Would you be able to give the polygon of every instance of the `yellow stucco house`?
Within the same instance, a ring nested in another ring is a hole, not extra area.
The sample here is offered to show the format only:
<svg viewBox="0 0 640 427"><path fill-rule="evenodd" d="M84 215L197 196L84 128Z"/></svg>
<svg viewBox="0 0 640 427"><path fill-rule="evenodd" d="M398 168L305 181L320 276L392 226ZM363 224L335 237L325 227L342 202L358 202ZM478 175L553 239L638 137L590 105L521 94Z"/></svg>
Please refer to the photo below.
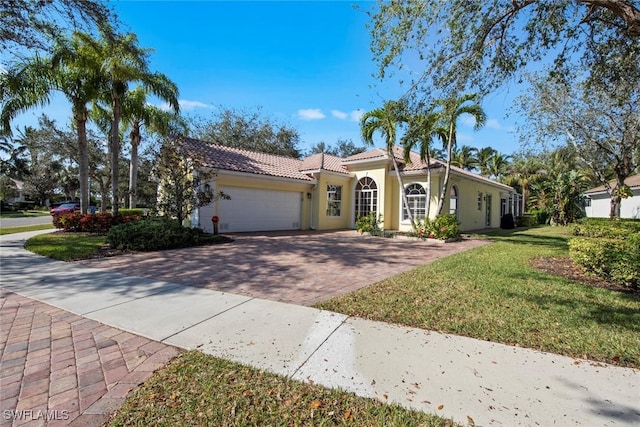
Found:
<svg viewBox="0 0 640 427"><path fill-rule="evenodd" d="M314 154L302 160L239 149L189 138L179 138L178 143L187 158L197 158L202 167L215 171L215 177L207 184L214 192L221 191L229 195L231 200L220 200L194 211L191 216L192 225L208 231L213 230L212 217L218 216L220 233L281 230L325 230L354 229L357 217L374 212L382 216L382 227L387 230L409 231L412 227L403 208L401 193L388 151L377 148L346 158L341 158L326 154ZM456 213L462 231L499 227L501 216L506 213L521 214L518 196L513 188L459 168L452 167L449 189L443 213ZM427 204L430 203L430 217L435 219L438 197L444 178L445 164L434 159L429 166L421 161L418 154L411 153L411 163L405 163L402 148L394 146L394 154L398 163L410 207L416 218L424 218ZM431 198L427 200L427 168L431 169Z"/></svg>

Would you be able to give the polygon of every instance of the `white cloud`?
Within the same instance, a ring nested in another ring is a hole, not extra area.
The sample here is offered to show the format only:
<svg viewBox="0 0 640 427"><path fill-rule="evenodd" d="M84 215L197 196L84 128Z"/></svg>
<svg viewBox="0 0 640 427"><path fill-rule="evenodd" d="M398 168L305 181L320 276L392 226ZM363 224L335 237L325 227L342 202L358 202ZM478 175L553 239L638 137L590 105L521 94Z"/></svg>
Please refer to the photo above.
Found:
<svg viewBox="0 0 640 427"><path fill-rule="evenodd" d="M186 110L191 110L197 108L205 108L209 109L214 107L213 106L199 101L195 101L185 100L183 99L178 101L181 109Z"/></svg>
<svg viewBox="0 0 640 427"><path fill-rule="evenodd" d="M314 120L323 119L326 117L324 113L319 109L301 109L299 110L298 111L298 117L303 120Z"/></svg>
<svg viewBox="0 0 640 427"><path fill-rule="evenodd" d="M210 109L215 107L213 105L204 103L199 101L194 101L181 99L178 101L181 111L189 111L198 108L203 108ZM166 111L172 110L168 103L163 103L158 106L159 108Z"/></svg>
<svg viewBox="0 0 640 427"><path fill-rule="evenodd" d="M364 113L364 111L360 109L358 109L351 112L350 115L352 121L359 122L361 118Z"/></svg>
<svg viewBox="0 0 640 427"><path fill-rule="evenodd" d="M349 116L348 114L339 110L332 110L331 113L336 118L344 120L345 119Z"/></svg>
<svg viewBox="0 0 640 427"><path fill-rule="evenodd" d="M466 114L460 117L461 122L464 126L473 127L475 126L476 122L474 117L467 114Z"/></svg>

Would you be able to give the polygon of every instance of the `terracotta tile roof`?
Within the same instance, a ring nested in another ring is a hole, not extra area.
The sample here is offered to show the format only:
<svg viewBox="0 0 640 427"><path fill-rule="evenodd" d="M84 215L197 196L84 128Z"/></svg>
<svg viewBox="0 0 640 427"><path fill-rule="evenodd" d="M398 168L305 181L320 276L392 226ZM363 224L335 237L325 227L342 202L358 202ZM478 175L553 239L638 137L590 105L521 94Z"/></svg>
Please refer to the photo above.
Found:
<svg viewBox="0 0 640 427"><path fill-rule="evenodd" d="M194 139L181 137L177 140L179 144L190 157L199 159L205 167L240 172L310 181L314 179L307 173L320 170L349 174L347 167L352 162L365 160L388 159L386 150L377 148L342 159L335 156L323 153L314 154L302 160L241 149ZM399 169L405 172L427 170L427 164L421 160L419 154L414 152L410 153L411 163L405 164L403 147L393 146L393 152L399 164ZM462 175L494 185L510 191L515 191L511 187L457 167L452 166L452 171ZM441 168L445 166L444 162L432 159L430 168Z"/></svg>
<svg viewBox="0 0 640 427"><path fill-rule="evenodd" d="M349 174L349 172L345 166L343 166L343 159L339 157L324 153L318 153L307 157L302 160L302 166L300 167L300 171L305 171L309 172L323 170L347 174Z"/></svg>
<svg viewBox="0 0 640 427"><path fill-rule="evenodd" d="M636 188L640 187L640 174L636 174L627 178L624 183L631 188ZM606 191L604 185L602 185L585 191L585 194L602 192ZM616 181L614 180L609 182L609 184L612 188L616 185Z"/></svg>
<svg viewBox="0 0 640 427"><path fill-rule="evenodd" d="M295 179L307 181L313 181L312 177L300 171L303 161L298 159L241 149L194 139L182 137L176 140L188 156L198 159L206 167L238 172Z"/></svg>
<svg viewBox="0 0 640 427"><path fill-rule="evenodd" d="M350 156L344 159L343 158L343 163L347 164L356 161L377 159L375 158L383 159L387 156L387 152L385 150L378 148L370 150Z"/></svg>

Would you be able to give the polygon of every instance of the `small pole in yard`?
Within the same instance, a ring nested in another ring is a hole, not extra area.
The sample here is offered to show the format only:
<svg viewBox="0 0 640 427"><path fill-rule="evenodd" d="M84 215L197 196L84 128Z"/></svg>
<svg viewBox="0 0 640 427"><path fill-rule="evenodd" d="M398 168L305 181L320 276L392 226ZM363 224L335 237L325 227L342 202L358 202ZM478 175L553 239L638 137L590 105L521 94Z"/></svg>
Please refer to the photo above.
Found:
<svg viewBox="0 0 640 427"><path fill-rule="evenodd" d="M213 229L213 233L214 235L218 235L218 226L219 218L218 216L214 216L212 217Z"/></svg>

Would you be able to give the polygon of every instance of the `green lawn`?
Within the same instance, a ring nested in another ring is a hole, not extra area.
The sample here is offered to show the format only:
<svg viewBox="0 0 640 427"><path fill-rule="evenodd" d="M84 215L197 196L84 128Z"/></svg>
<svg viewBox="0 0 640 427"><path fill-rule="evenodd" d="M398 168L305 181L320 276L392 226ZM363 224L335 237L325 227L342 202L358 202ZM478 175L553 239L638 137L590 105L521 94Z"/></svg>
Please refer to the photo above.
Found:
<svg viewBox="0 0 640 427"><path fill-rule="evenodd" d="M593 287L543 273L529 266L529 260L535 257L568 256L567 241L570 236L564 228L541 227L522 231L502 231L485 237L495 240L492 244L441 259L429 265L423 266L347 295L321 303L317 307L359 317L444 332L566 355L640 368L640 300L637 296Z"/></svg>
<svg viewBox="0 0 640 427"><path fill-rule="evenodd" d="M41 224L37 225L25 226L16 227L0 228L0 235L12 234L26 232L50 229L54 228L52 224Z"/></svg>
<svg viewBox="0 0 640 427"><path fill-rule="evenodd" d="M89 258L98 253L100 248L106 243L106 236L81 233L52 233L35 236L27 240L25 247L28 250L37 254L58 260L67 261Z"/></svg>
<svg viewBox="0 0 640 427"><path fill-rule="evenodd" d="M360 398L350 393L292 380L285 377L265 372L203 354L197 351L190 351L179 356L158 372L131 395L111 420L110 426L274 426L326 426L347 425L370 426L409 426L442 427L455 425L452 421L433 415L409 410L373 399Z"/></svg>
<svg viewBox="0 0 640 427"><path fill-rule="evenodd" d="M4 211L0 213L0 218L4 219L7 218L19 218L32 217L47 216L51 214L47 211Z"/></svg>

